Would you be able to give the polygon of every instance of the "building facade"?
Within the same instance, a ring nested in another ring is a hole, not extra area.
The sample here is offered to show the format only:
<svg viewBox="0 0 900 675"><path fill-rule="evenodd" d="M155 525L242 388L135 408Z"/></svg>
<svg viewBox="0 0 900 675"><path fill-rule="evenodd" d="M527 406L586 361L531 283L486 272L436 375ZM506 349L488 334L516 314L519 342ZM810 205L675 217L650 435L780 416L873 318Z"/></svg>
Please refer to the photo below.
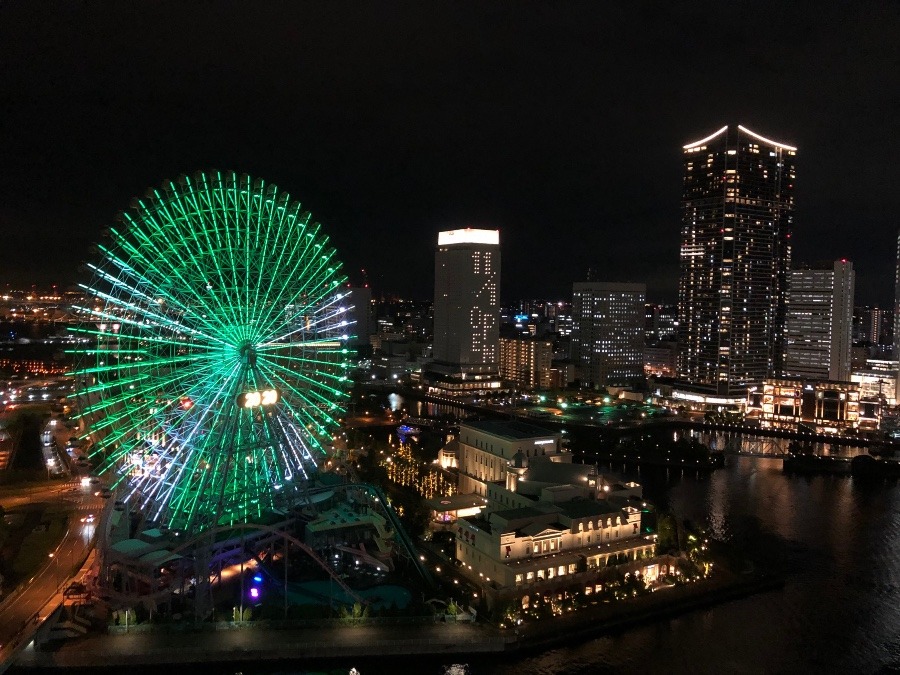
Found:
<svg viewBox="0 0 900 675"><path fill-rule="evenodd" d="M488 483L506 480L508 463L521 451L527 458L548 457L551 461L571 462L571 453L564 452L561 442L561 434L521 422L487 420L466 422L460 425L460 432L457 438L458 487L461 494L473 493L486 497Z"/></svg>
<svg viewBox="0 0 900 675"><path fill-rule="evenodd" d="M524 337L501 337L499 341L500 351L500 378L514 382L522 389L546 389L551 387L553 346L551 341Z"/></svg>
<svg viewBox="0 0 900 675"><path fill-rule="evenodd" d="M827 267L797 269L790 271L787 314L784 377L819 380L849 381L851 369L852 325L855 274L852 263L845 260L840 260Z"/></svg>
<svg viewBox="0 0 900 675"><path fill-rule="evenodd" d="M793 222L796 148L766 138L742 126L726 126L707 137L683 146L684 176L681 216L680 272L678 310L679 378L700 389L726 396L761 383L765 377L782 372L788 270L791 262L791 234Z"/></svg>
<svg viewBox="0 0 900 675"><path fill-rule="evenodd" d="M465 229L440 232L435 258L434 334L433 361L428 370L438 377L434 378L436 388L451 394L468 393L482 394L491 389L499 389L499 317L500 246L498 230Z"/></svg>
<svg viewBox="0 0 900 675"><path fill-rule="evenodd" d="M848 382L813 381L800 379L772 378L762 382L762 396L752 396L748 407L748 417L758 419L763 428L778 428L797 429L802 425L818 433L838 433L844 430L858 428L860 407L859 386Z"/></svg>
<svg viewBox="0 0 900 675"><path fill-rule="evenodd" d="M571 350L572 358L583 387L598 387L611 385L624 386L632 385L643 379L643 359L646 285L637 283L576 282L573 287Z"/></svg>
<svg viewBox="0 0 900 675"><path fill-rule="evenodd" d="M484 499L474 502L477 513L456 519L451 526L456 535L456 555L461 573L481 588L489 607L512 599L526 608L530 594L557 592L581 586L585 592L604 582L607 571L639 572L649 583L660 573L660 561L654 558L656 536L642 528L642 508L646 507L639 483L623 483L599 473L593 465L572 463L572 455L561 444L561 434L517 421L490 420L462 422L456 444L459 461L459 490Z"/></svg>

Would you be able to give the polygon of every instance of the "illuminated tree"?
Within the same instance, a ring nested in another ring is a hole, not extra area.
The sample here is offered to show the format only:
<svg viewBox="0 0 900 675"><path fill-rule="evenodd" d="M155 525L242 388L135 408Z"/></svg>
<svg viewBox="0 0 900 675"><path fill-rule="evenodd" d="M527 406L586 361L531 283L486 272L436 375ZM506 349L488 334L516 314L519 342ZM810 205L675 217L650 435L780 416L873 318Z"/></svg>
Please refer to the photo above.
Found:
<svg viewBox="0 0 900 675"><path fill-rule="evenodd" d="M83 285L93 302L77 309L84 316L76 373L80 411L93 444L91 453L116 488L151 520L178 529L196 529L255 519L300 497L343 414L348 389L346 344L350 331L341 265L321 228L288 194L269 184L232 173L201 174L166 184L133 204L100 247L92 285Z"/></svg>

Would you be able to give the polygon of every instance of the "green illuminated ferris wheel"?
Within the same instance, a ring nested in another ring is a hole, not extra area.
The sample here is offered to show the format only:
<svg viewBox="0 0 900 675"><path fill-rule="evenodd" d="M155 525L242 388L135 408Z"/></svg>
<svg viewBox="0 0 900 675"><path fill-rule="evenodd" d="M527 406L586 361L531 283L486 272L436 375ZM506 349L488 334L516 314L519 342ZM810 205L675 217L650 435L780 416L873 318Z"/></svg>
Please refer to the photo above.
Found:
<svg viewBox="0 0 900 675"><path fill-rule="evenodd" d="M80 413L93 444L91 454L121 494L152 521L177 529L194 530L255 519L299 497L342 416L348 387L346 342L352 330L341 265L322 230L290 195L269 184L232 173L214 173L169 182L134 203L101 246L92 284L83 286L92 300L78 309L84 316L77 380Z"/></svg>

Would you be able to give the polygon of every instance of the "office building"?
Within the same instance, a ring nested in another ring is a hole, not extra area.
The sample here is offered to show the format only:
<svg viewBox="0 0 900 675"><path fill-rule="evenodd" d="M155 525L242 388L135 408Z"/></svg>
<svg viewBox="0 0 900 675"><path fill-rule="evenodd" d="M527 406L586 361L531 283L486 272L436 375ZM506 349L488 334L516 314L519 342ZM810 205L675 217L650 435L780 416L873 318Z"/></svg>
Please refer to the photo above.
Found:
<svg viewBox="0 0 900 675"><path fill-rule="evenodd" d="M851 369L851 344L854 286L854 270L851 261L839 260L828 266L792 270L789 275L786 329L786 344L784 372L785 377L849 382Z"/></svg>
<svg viewBox="0 0 900 675"><path fill-rule="evenodd" d="M500 377L504 380L515 382L520 389L529 390L551 388L551 370L553 350L552 341L520 336L515 337L501 337L499 341L500 353Z"/></svg>
<svg viewBox="0 0 900 675"><path fill-rule="evenodd" d="M766 138L742 126L725 126L707 137L683 146L684 176L682 204L678 314L679 378L698 390L725 396L737 394L782 370L787 281L791 258L791 233L793 220L796 148Z"/></svg>
<svg viewBox="0 0 900 675"><path fill-rule="evenodd" d="M644 312L646 289L645 284L631 283L576 282L573 288L571 350L574 363L583 387L592 388L607 386L632 386L643 380Z"/></svg>
<svg viewBox="0 0 900 675"><path fill-rule="evenodd" d="M500 388L499 369L499 297L500 263L499 230L462 229L439 232L435 261L434 333L433 362L429 367L434 388L448 394L466 394L483 395Z"/></svg>

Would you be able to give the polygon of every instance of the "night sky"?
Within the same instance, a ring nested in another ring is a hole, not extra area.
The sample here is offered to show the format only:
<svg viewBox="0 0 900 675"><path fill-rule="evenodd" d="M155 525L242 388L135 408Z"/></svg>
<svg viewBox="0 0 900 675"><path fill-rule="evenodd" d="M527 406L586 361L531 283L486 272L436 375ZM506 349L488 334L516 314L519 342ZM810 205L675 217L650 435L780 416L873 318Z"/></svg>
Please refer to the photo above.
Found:
<svg viewBox="0 0 900 675"><path fill-rule="evenodd" d="M5 0L0 5L0 285L71 283L106 226L145 189L197 169L234 169L274 182L306 206L330 233L353 281L365 267L374 292L426 299L433 293L433 253L438 230L469 226L500 228L503 248L502 297L566 298L592 265L602 280L647 282L649 299L676 299L682 146L731 122L799 147L794 260L852 259L857 265L857 303L890 303L900 200L900 3L890 2L447 2L162 2Z"/></svg>

